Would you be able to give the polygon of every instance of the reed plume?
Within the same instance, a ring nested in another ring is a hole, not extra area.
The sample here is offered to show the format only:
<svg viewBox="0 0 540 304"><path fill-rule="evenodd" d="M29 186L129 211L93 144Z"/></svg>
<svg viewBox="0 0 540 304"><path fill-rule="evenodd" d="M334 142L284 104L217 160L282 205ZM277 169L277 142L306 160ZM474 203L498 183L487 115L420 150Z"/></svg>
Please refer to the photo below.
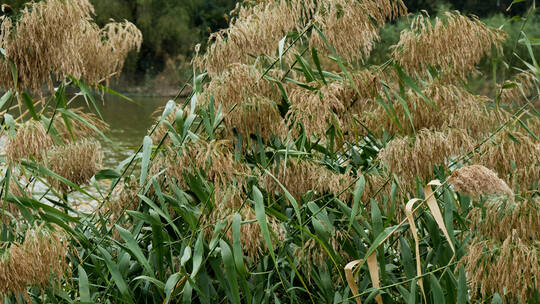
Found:
<svg viewBox="0 0 540 304"><path fill-rule="evenodd" d="M520 198L515 200L512 198L495 198L487 200L483 205L472 210L468 217L471 221L471 230L477 235L502 242L509 236L512 235L519 237L523 242L532 244L540 238L540 224L538 220L540 216L540 198Z"/></svg>
<svg viewBox="0 0 540 304"><path fill-rule="evenodd" d="M317 89L309 90L299 87L292 87L288 93L289 95L290 108L285 118L290 127L302 126L305 133L309 136L316 135L323 136L331 125L348 131L353 122L353 117L357 116L374 107L374 98L381 92L382 88L381 80L386 77L374 69L367 69L356 72L351 75L351 80L337 81L324 85L314 82L310 85ZM342 74L344 79L348 78Z"/></svg>
<svg viewBox="0 0 540 304"><path fill-rule="evenodd" d="M226 140L218 140L207 142L200 140L199 141L185 144L181 155L171 149L167 150L160 161L170 182L174 182L183 187L188 187L187 177L191 176L200 177L213 184L213 191L211 195L213 203L209 210L205 209L201 216L201 223L204 228L206 238L211 239L213 235L214 227L218 222L225 221L231 225L233 213L238 212L244 221L250 221L255 219L255 215L250 206L246 204L247 198L246 180L249 170L240 163L234 160L233 148L230 142ZM259 224L255 222L243 223L240 231L241 235L242 247L246 255L255 260L261 255L264 247L261 243L262 237ZM271 229L279 239L284 240L284 232L276 218L266 216ZM231 228L224 235L232 243L233 237ZM157 172L160 168L152 168L152 172Z"/></svg>
<svg viewBox="0 0 540 304"><path fill-rule="evenodd" d="M512 187L519 185L523 191L534 188L539 182L540 170L540 148L537 142L527 134L517 131L500 132L489 142L481 146L478 152L473 158L474 162L481 164L494 170Z"/></svg>
<svg viewBox="0 0 540 304"><path fill-rule="evenodd" d="M307 90L299 87L292 90L289 94L289 98L291 105L286 117L289 123L293 125L299 124L309 138L312 135L324 136L329 126L333 125L337 127L341 127L341 122L335 113L344 113L346 108L342 101L333 92L334 86L323 86L320 90L314 91Z"/></svg>
<svg viewBox="0 0 540 304"><path fill-rule="evenodd" d="M368 58L375 44L380 38L378 30L389 20L405 15L407 10L405 6L401 0L390 0L376 1L368 0L364 1L348 0L330 0L328 1L322 1L314 17L314 23L320 27L328 43L334 47L338 54L344 58L347 62L363 61ZM329 53L327 46L320 35L314 32L311 36L309 41L310 45L316 47Z"/></svg>
<svg viewBox="0 0 540 304"><path fill-rule="evenodd" d="M15 137L9 137L7 142L6 155L10 161L19 161L24 159L28 160L32 158L36 160L42 160L47 151L52 150L54 142L43 125L41 121L30 120L18 126Z"/></svg>
<svg viewBox="0 0 540 304"><path fill-rule="evenodd" d="M241 135L244 139L248 139L250 135L259 135L264 139L268 139L273 135L283 135L285 126L277 105L275 101L279 100L278 90L268 81L262 78L262 73L257 69L247 65L241 64L232 64L227 71L220 75L213 78L207 86L203 94L202 99L206 105L213 100L216 111L221 107L224 117L223 124L228 136L235 132Z"/></svg>
<svg viewBox="0 0 540 304"><path fill-rule="evenodd" d="M225 128L224 132L231 137L236 133L242 137L245 144L251 135L256 135L266 141L270 140L272 136L285 137L288 130L284 121L275 102L269 99L253 97L248 100L240 104L230 113L225 113L223 124Z"/></svg>
<svg viewBox="0 0 540 304"><path fill-rule="evenodd" d="M92 113L84 112L83 108L75 108L68 110L79 117L86 122L86 123L77 119L69 119L68 125L62 117L55 117L53 124L59 134L58 135L63 138L66 143L74 139L80 139L92 137L97 137L101 134L97 132L103 132L109 128L108 124Z"/></svg>
<svg viewBox="0 0 540 304"><path fill-rule="evenodd" d="M215 205L220 208L239 208L245 199L245 181L247 173L247 169L240 163L234 160L232 144L227 140L217 140L206 142L201 140L193 143L185 144L182 152L178 153L172 149L168 149L167 152L158 163L166 170L166 176L179 185L187 188L188 185L185 177L190 174L197 176L200 174L204 179L213 184L214 190ZM151 172L159 172L160 168L153 168Z"/></svg>
<svg viewBox="0 0 540 304"><path fill-rule="evenodd" d="M536 88L537 80L535 75L527 71L516 74L511 81L506 81L501 87L501 101L506 104L518 103L524 100L534 93L534 89Z"/></svg>
<svg viewBox="0 0 540 304"><path fill-rule="evenodd" d="M265 97L270 99L279 98L278 90L267 80L262 78L262 74L257 68L244 64L235 63L228 66L228 69L218 76L216 76L210 81L206 87L202 98L205 103L209 103L212 96L216 103L222 105L227 110L236 105L238 105L255 96Z"/></svg>
<svg viewBox="0 0 540 304"><path fill-rule="evenodd" d="M447 182L451 183L456 191L465 193L473 197L481 195L508 195L509 197L513 197L513 192L505 182L497 176L497 174L491 170L481 165L472 165L455 170L449 178Z"/></svg>
<svg viewBox="0 0 540 304"><path fill-rule="evenodd" d="M88 0L47 0L28 4L21 12L20 16L16 21L4 16L1 21L0 47L5 50L5 57L13 63L19 73L16 87L13 79L10 66L6 60L0 64L0 79L4 88L28 89L38 91L46 84L49 89L53 89L53 80L62 80L71 75L78 79L82 79L91 84L95 84L108 79L120 71L128 51L140 48L142 36L139 30L132 24L128 22L107 24L103 29L98 28L92 21L93 7ZM55 75L54 79L51 73Z"/></svg>
<svg viewBox="0 0 540 304"><path fill-rule="evenodd" d="M294 255L298 260L299 264L305 268L309 279L311 279L311 275L315 267L316 268L326 264L326 263L330 257L327 251L315 239L311 238L299 247L294 248ZM350 260L351 258L345 250L346 242L351 240L351 238L346 231L338 229L332 229L330 233L328 240L324 240L331 246L327 249L334 254L339 256L344 260Z"/></svg>
<svg viewBox="0 0 540 304"><path fill-rule="evenodd" d="M82 185L90 181L91 177L101 169L103 154L101 150L101 145L97 142L85 139L67 144L66 145L57 147L49 153L45 162L46 166L52 171L70 181L76 185ZM69 191L72 187L53 177L48 177L49 183L55 188L63 192Z"/></svg>
<svg viewBox="0 0 540 304"><path fill-rule="evenodd" d="M462 15L457 11L452 13L447 12L444 19L435 18L434 25L427 16L419 15L412 20L410 29L402 31L399 42L393 47L392 58L410 73L425 77L430 67L439 68L443 78L451 79L457 77L466 78L466 75L474 71L475 67L484 56L490 56L493 45L498 51L502 52L502 43L507 35L501 30L489 28L474 16L470 18Z"/></svg>
<svg viewBox="0 0 540 304"><path fill-rule="evenodd" d="M538 258L540 255L539 245L538 241L533 245L529 245L513 234L509 234L502 243L486 239L473 239L468 249L468 253L461 261L464 265L470 281L471 298L476 299L484 299L495 293L499 293L504 299L525 302L533 296L534 290L540 290L540 262Z"/></svg>
<svg viewBox="0 0 540 304"><path fill-rule="evenodd" d="M467 249L467 253L460 262L464 264L470 280L470 285L473 298L483 298L496 292L508 300L516 300L524 302L533 296L534 289L538 290L540 286L540 262L538 258L540 254L538 238L540 238L540 224L538 220L540 213L539 205L540 199L532 197L527 199L499 198L489 199L482 205L473 209L468 216L471 223L471 229L473 237Z"/></svg>
<svg viewBox="0 0 540 304"><path fill-rule="evenodd" d="M344 191L354 180L350 173L337 173L328 169L322 165L316 164L315 162L306 160L288 160L286 167L276 166L272 171L274 176L297 200L301 200L302 196L309 191L313 191L317 195L330 194L339 198L345 200L351 196L351 192ZM270 176L266 175L263 182L266 190L275 193L281 193L283 190L275 180Z"/></svg>
<svg viewBox="0 0 540 304"><path fill-rule="evenodd" d="M391 174L395 174L404 182L403 186L412 193L416 188L416 178L419 178L422 184L433 178L433 170L435 166L445 166L454 157L460 156L463 152L467 152L473 148L473 139L460 129L450 129L445 133L437 131L431 131L424 129L417 132L415 137L408 136L394 139L388 143L386 147L380 152L378 157Z"/></svg>
<svg viewBox="0 0 540 304"><path fill-rule="evenodd" d="M69 248L69 244L63 233L40 226L26 230L23 243L1 243L2 251L4 251L0 257L0 297L4 302L3 298L13 296L22 296L26 301L31 302L30 296L27 291L29 287L35 286L43 291L46 288L53 286L60 288L60 284L65 275L69 276L70 273L67 261L67 253Z"/></svg>
<svg viewBox="0 0 540 304"><path fill-rule="evenodd" d="M105 202L104 207L100 212L109 219L111 223L118 221L124 215L126 210L135 210L139 202L137 185L133 180L129 184L123 183L116 187L113 194L113 198Z"/></svg>
<svg viewBox="0 0 540 304"><path fill-rule="evenodd" d="M205 237L209 240L213 237L214 227L219 221L225 221L228 228L232 223L234 212L238 212L242 218L242 222L240 230L240 239L242 244L242 248L245 254L254 261L257 261L267 247L263 239L259 223L256 222L256 217L254 211L248 204L238 209L230 209L217 207L211 212L202 214L201 223L205 228ZM285 241L285 230L281 225L279 220L272 216L266 215L266 219L269 229L279 242ZM232 243L233 241L233 229L229 227L224 236Z"/></svg>
<svg viewBox="0 0 540 304"><path fill-rule="evenodd" d="M11 223L11 217L15 217L19 216L20 212L18 206L9 199L0 199L0 206L1 222L7 225ZM32 197L32 196L29 190L18 182L18 176L12 176L8 187L4 187L4 191L8 192L3 195L4 198L9 197Z"/></svg>
<svg viewBox="0 0 540 304"><path fill-rule="evenodd" d="M259 1L254 4L238 4L234 12L234 16L228 28L212 34L208 41L209 45L204 55L196 56L193 62L194 66L209 72L212 76L225 71L231 62L249 64L249 53L258 56L264 54L273 55L277 50L277 43L288 33L296 29L300 31L306 21L306 17L310 16L316 7L316 1L311 0L307 1L291 0L293 1L280 0L276 1Z"/></svg>
<svg viewBox="0 0 540 304"><path fill-rule="evenodd" d="M410 90L404 95L404 103L396 102L392 105L394 113L394 117L398 123L387 113L387 109L381 105L377 105L358 115L359 120L370 130L376 134L381 134L385 131L395 134L411 134L414 130L429 129L435 131L443 131L449 128L455 128L465 130L473 137L484 136L490 132L492 127L497 124L500 118L495 112L488 109L486 105L490 98L472 94L461 87L434 82L428 85L426 89L422 90L422 96L417 92ZM501 109L498 114L503 117L512 116ZM429 98L429 102L424 99Z"/></svg>

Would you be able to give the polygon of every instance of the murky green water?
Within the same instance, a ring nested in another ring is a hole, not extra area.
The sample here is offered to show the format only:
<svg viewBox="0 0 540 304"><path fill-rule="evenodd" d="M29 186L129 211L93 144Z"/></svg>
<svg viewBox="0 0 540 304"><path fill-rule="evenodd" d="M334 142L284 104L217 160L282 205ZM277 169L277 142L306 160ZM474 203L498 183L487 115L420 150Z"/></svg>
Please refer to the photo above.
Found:
<svg viewBox="0 0 540 304"><path fill-rule="evenodd" d="M115 145L101 139L104 151L104 166L107 168L113 168L117 166L119 162L130 156L142 143L143 139L147 132L154 122L152 115L157 109L165 105L170 98L164 97L131 97L134 103L113 95L105 95L104 100L97 98L98 106L105 122L109 124L110 128L105 134ZM84 100L80 100L72 105L73 107L86 106Z"/></svg>

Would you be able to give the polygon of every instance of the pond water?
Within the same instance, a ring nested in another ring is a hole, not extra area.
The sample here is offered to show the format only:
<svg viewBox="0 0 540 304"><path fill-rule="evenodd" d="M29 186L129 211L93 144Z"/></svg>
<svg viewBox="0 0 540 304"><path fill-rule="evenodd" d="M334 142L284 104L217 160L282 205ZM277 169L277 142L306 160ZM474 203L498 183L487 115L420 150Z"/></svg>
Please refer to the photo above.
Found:
<svg viewBox="0 0 540 304"><path fill-rule="evenodd" d="M129 97L134 101L131 102L114 95L106 94L103 99L97 96L96 101L105 122L109 124L110 129L104 133L114 144L100 138L104 152L104 167L113 169L123 160L131 155L142 143L144 137L147 133L148 129L153 125L154 121L152 117L155 111L166 104L169 98L165 97L155 97L139 96ZM87 107L83 99L74 102L73 107ZM92 108L94 113L96 111Z"/></svg>
<svg viewBox="0 0 540 304"><path fill-rule="evenodd" d="M143 97L139 96L131 97L133 102L128 101L114 95L105 95L103 99L96 97L97 106L104 120L109 126L108 130L104 132L109 141L100 138L103 149L104 155L103 167L109 169L115 169L121 161L132 155L142 143L144 137L150 128L154 123L154 114L156 110L164 106L170 98L164 97ZM73 207L78 210L84 212L92 212L99 206L99 201L77 192L69 196L68 200ZM48 187L44 184L40 182L33 182L30 188L35 199L41 199L43 203L51 204L46 198L57 200L55 196L48 192ZM109 184L105 181L99 185L102 190L98 191L92 186L87 186L83 187L87 191L93 195L93 197L98 197L107 191ZM87 106L82 97L71 104L70 108L82 107L95 113L95 108ZM6 136L0 137L0 155L5 146ZM19 181L23 186L28 182L22 177ZM3 175L5 166L0 168L0 174ZM13 114L20 111L18 109Z"/></svg>

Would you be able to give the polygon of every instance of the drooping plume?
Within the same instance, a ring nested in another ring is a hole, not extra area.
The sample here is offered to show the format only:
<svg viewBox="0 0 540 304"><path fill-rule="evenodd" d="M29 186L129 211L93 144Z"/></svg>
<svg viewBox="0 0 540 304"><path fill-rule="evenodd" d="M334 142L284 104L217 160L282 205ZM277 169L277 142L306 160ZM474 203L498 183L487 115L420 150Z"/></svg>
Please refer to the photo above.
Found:
<svg viewBox="0 0 540 304"><path fill-rule="evenodd" d="M435 166L445 166L454 157L458 157L464 153L469 152L473 147L473 139L464 132L458 129L452 129L445 133L437 131L431 131L424 129L418 132L415 137L408 136L401 138L397 138L389 142L385 148L380 152L379 157L382 163L391 173L396 174L404 182L403 185L409 191L414 192L417 176L422 184L433 178L433 170Z"/></svg>
<svg viewBox="0 0 540 304"><path fill-rule="evenodd" d="M46 166L52 171L79 186L89 182L91 177L101 169L103 154L101 150L101 145L97 142L84 139L84 140L73 142L56 148L48 154L46 161ZM65 192L72 188L54 177L47 178L55 189Z"/></svg>
<svg viewBox="0 0 540 304"><path fill-rule="evenodd" d="M12 161L26 159L28 160L32 158L36 160L41 160L46 152L53 148L53 141L51 136L47 132L47 131L41 122L33 120L31 120L19 125L15 138L9 138L6 145L7 147L6 152L7 158Z"/></svg>
<svg viewBox="0 0 540 304"><path fill-rule="evenodd" d="M380 40L379 30L387 21L401 16L406 14L406 8L401 0L387 0L379 1L367 0L363 1L349 0L332 0L328 1L322 1L314 18L314 23L320 27L328 43L335 48L337 53L349 62L362 61L369 57L376 41ZM322 37L317 32L313 32L310 38L310 45L318 47L318 49L328 52L328 48Z"/></svg>
<svg viewBox="0 0 540 304"><path fill-rule="evenodd" d="M65 274L69 274L69 269L66 258L69 246L64 235L62 233L41 227L37 227L26 231L23 243L12 243L0 257L0 298L14 295L23 297L26 301L31 302L27 289L30 287L36 286L42 290L51 286L59 286L61 280Z"/></svg>
<svg viewBox="0 0 540 304"><path fill-rule="evenodd" d="M45 85L52 89L54 80L62 80L69 75L82 79L92 85L108 79L118 73L122 68L124 60L130 50L139 49L142 41L142 34L134 25L128 22L107 24L102 30L92 21L93 7L88 0L47 0L28 4L21 12L20 18L15 21L7 17L2 17L1 24L0 47L4 49L6 59L0 65L0 81L5 89L15 87L12 73L8 59L14 64L18 72L17 89L28 89L38 91ZM53 80L51 73L56 76Z"/></svg>
<svg viewBox="0 0 540 304"><path fill-rule="evenodd" d="M484 56L491 54L492 46L502 51L502 43L506 37L505 33L501 30L489 28L476 17L466 17L457 12L452 13L445 13L445 19L436 18L434 24L424 15L417 16L411 23L411 29L402 31L400 41L393 47L392 58L410 73L425 76L429 67L439 68L445 78L461 77L465 79L467 74L474 71L475 67Z"/></svg>

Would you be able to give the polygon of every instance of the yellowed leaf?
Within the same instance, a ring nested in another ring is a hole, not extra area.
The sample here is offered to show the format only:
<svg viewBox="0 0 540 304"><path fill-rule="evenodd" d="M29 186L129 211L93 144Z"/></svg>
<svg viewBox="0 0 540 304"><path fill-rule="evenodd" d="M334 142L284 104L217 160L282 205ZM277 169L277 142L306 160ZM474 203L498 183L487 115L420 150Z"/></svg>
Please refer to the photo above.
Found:
<svg viewBox="0 0 540 304"><path fill-rule="evenodd" d="M453 244L450 238L447 230L439 207L433 193L431 186L441 186L440 180L434 180L430 182L424 189L424 191L427 203L430 210L439 227L442 231L446 238L455 256L455 249Z"/></svg>
<svg viewBox="0 0 540 304"><path fill-rule="evenodd" d="M416 260L417 276L422 276L421 264L420 260L419 247L419 242L417 230L414 219L413 212L414 204L423 200L416 198L415 197L414 199L409 200L406 206L405 210L406 216L410 226L411 232L413 236L415 243L415 256ZM419 277L417 281L421 289L424 299L426 302L426 297L422 279L423 278Z"/></svg>
<svg viewBox="0 0 540 304"><path fill-rule="evenodd" d="M372 282L374 288L379 289L380 289L380 285L379 272L376 254L376 250L368 257L367 262L369 271ZM381 295L379 293L376 297L376 300L378 304L383 304Z"/></svg>
<svg viewBox="0 0 540 304"><path fill-rule="evenodd" d="M354 297L357 304L361 304L361 301L359 297L358 288L353 275L353 270L356 265L363 262L363 261L364 260L360 259L359 260L355 260L348 263L345 267L345 274L348 285Z"/></svg>

